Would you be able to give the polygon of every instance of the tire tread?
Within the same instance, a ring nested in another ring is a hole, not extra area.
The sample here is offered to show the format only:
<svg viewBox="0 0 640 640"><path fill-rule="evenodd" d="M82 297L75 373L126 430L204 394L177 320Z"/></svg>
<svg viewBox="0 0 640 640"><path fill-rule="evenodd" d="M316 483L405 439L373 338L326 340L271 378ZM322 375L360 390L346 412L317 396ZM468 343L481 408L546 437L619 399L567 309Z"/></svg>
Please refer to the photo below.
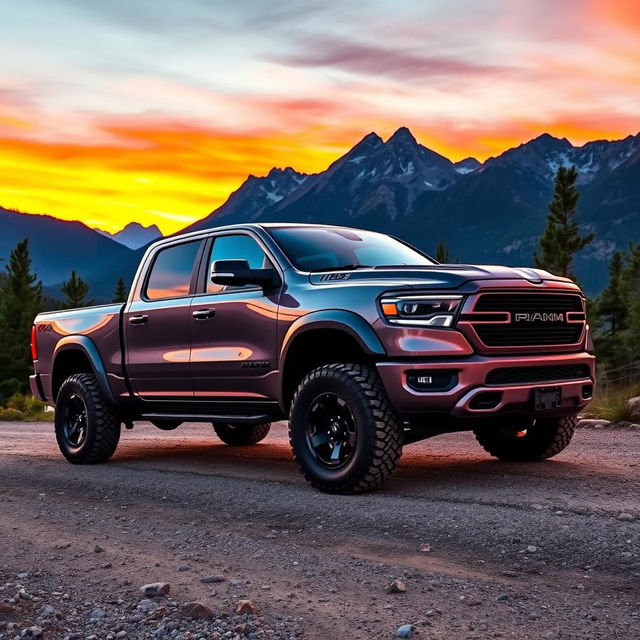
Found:
<svg viewBox="0 0 640 640"><path fill-rule="evenodd" d="M540 424L541 432L527 450L527 442L520 442L516 440L510 441L500 432L486 429L474 431L476 439L486 452L497 458L506 461L542 461L557 455L568 446L574 434L577 424L577 416L573 415L555 419L541 419Z"/></svg>
<svg viewBox="0 0 640 640"><path fill-rule="evenodd" d="M252 425L243 425L233 426L226 424L218 423L214 423L213 426L218 437L226 444L233 446L248 446L257 444L265 438L269 432L271 427L271 423L263 423Z"/></svg>
<svg viewBox="0 0 640 640"><path fill-rule="evenodd" d="M340 363L323 365L313 370L304 377L294 395L291 406L294 406L301 391L305 386L319 377L330 375L352 390L356 395L360 395L368 405L373 415L375 427L370 435L373 440L373 454L366 467L357 479L337 486L322 484L309 475L296 456L291 426L289 430L290 444L294 453L294 458L301 472L307 481L320 490L331 493L360 493L380 488L386 479L392 474L402 453L403 432L396 414L387 397L386 392L376 372L369 367L359 364Z"/></svg>
<svg viewBox="0 0 640 640"><path fill-rule="evenodd" d="M85 373L79 373L68 377L64 382L61 390L68 384L76 384L87 394L93 407L87 407L88 421L91 413L95 422L95 433L92 448L69 457L62 449L63 454L72 464L97 464L105 462L111 458L118 446L120 435L120 423L114 407L106 400L93 374Z"/></svg>

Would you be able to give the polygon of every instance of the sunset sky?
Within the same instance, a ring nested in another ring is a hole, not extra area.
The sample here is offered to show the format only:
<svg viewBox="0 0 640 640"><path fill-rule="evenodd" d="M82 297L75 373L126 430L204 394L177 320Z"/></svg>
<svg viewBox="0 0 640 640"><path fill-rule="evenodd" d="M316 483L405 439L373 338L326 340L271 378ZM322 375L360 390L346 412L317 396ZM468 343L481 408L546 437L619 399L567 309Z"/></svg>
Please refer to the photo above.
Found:
<svg viewBox="0 0 640 640"><path fill-rule="evenodd" d="M251 173L264 176L273 165L311 172L322 170L372 129L386 137L403 124L409 127L420 142L456 161L472 154L482 160L546 131L579 144L598 138L620 138L640 130L640 2L634 0L301 0L295 1L257 0L0 0L0 206L82 221L114 232L132 220L157 224L168 234L211 212Z"/></svg>

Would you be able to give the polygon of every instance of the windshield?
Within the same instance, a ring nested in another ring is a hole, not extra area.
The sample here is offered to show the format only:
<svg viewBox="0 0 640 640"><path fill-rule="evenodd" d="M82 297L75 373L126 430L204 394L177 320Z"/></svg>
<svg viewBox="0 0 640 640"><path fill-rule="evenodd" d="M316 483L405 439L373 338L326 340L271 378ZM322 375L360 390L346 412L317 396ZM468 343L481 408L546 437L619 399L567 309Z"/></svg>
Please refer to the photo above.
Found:
<svg viewBox="0 0 640 640"><path fill-rule="evenodd" d="M343 228L282 227L268 229L295 267L303 271L320 271L396 265L422 266L437 264L413 248L393 238L376 232Z"/></svg>

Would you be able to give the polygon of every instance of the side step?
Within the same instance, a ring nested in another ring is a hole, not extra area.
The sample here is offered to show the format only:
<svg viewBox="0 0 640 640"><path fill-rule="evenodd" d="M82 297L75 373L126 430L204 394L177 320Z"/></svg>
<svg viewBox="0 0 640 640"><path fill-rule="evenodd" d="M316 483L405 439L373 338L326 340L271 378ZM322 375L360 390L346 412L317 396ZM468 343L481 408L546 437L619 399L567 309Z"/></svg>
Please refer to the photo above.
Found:
<svg viewBox="0 0 640 640"><path fill-rule="evenodd" d="M194 414L188 413L163 413L156 412L141 414L140 418L146 420L152 421L159 420L178 420L184 422L206 422L229 423L256 424L267 422L271 422L282 419L282 416L272 413L249 414L217 413Z"/></svg>

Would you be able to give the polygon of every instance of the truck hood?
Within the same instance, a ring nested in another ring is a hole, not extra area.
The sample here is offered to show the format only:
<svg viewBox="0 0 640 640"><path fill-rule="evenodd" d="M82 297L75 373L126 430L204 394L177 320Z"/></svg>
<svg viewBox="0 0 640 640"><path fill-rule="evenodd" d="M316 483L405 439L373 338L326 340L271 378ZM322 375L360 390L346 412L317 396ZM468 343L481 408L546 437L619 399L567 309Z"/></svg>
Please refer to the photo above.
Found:
<svg viewBox="0 0 640 640"><path fill-rule="evenodd" d="M404 286L414 288L454 289L470 281L489 280L512 280L539 284L544 281L571 282L567 279L542 270L525 267L511 267L491 265L439 264L441 265L409 267L405 266L379 267L352 270L319 272L310 274L310 282L315 285L352 284L359 282L370 284L377 283L393 286Z"/></svg>

